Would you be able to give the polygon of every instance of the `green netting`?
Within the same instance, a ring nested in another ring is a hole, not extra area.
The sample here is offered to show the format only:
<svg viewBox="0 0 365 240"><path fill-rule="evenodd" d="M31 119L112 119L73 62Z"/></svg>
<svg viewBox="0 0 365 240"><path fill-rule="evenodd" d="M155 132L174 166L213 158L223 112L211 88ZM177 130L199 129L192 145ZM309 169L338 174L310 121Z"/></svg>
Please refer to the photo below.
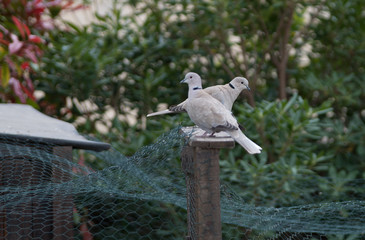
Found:
<svg viewBox="0 0 365 240"><path fill-rule="evenodd" d="M103 152L74 152L72 158L68 148L55 146L44 142L35 142L0 137L0 168L1 172L0 187L0 239L187 239L187 208L185 175L181 169L180 154L185 142L177 128L162 136L153 144L142 148L131 157L126 157L116 149ZM250 184L248 173L242 172L243 180L238 188L225 182L221 182L221 214L223 239L364 239L365 223L364 179L348 180L341 186L347 191L338 191L337 179L326 178L311 174L290 176L291 186L282 186L282 192L275 192L282 183L282 178L289 177L275 171L264 179L257 179L257 185ZM256 193L260 189L265 189L265 194Z"/></svg>

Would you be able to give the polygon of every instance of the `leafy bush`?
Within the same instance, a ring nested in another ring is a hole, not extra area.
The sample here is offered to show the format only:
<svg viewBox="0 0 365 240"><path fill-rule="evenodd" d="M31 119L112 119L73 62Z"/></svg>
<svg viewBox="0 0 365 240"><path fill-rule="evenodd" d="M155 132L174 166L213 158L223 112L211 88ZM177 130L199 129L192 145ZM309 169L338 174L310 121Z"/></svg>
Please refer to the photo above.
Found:
<svg viewBox="0 0 365 240"><path fill-rule="evenodd" d="M38 69L43 50L47 47L43 37L46 33L55 28L54 20L64 9L76 9L81 6L74 6L72 1L20 1L0 1L0 51L1 71L0 78L1 82L0 91L0 100L3 102L15 102L26 103L38 107L34 94L34 86L32 74Z"/></svg>
<svg viewBox="0 0 365 240"><path fill-rule="evenodd" d="M363 178L363 172L359 169L365 169L362 162L364 147L364 132L362 131L364 123L358 116L351 122L351 127L345 134L343 124L331 118L332 109L329 101L315 108L309 106L308 101L294 94L290 100L269 102L263 101L258 104L254 110L247 105L243 107L235 107L239 114L238 121L244 124L247 129L247 135L262 146L264 150L262 154L255 156L249 155L240 147L221 153L221 179L245 200L249 203L270 206L290 206L294 204L305 204L326 201L351 200L351 192L359 192L356 179Z"/></svg>
<svg viewBox="0 0 365 240"><path fill-rule="evenodd" d="M251 94L243 93L249 104L242 104L242 97L235 103L233 111L239 122L246 127L246 135L263 147L264 151L259 155L251 156L238 146L231 150L224 150L221 154L221 167L222 191L231 194L230 187L247 203L268 206L288 206L314 202L349 200L354 192L353 198L364 198L363 183L365 165L363 160L365 156L364 71L364 17L362 0L288 1L281 0L267 1L202 1L170 0L164 1L110 0L112 8L109 14L95 14L97 21L87 26L81 27L67 22L68 31L50 30L46 36L39 33L49 43L48 49L32 41L25 27L26 22L19 13L14 15L20 22L10 19L12 15L1 14L1 26L8 30L12 29L21 41L44 52L38 66L33 63L21 68L23 61L30 61L23 55L11 55L16 71L9 64L2 62L2 102L22 94L9 95L11 90L7 81L12 76L26 82L25 87L30 87L26 79L31 68L37 72L30 74L36 89L44 90L45 96L38 102L44 112L74 123L81 132L97 134L124 154L131 155L143 146L152 142L160 135L179 125L192 125L186 114L146 119L145 115L164 104L170 105L179 103L187 97L187 88L178 86L178 82L187 71L196 71L202 76L204 86L225 83L235 76L245 76L250 82ZM0 60L9 58L10 30L8 35L1 34ZM153 212L168 213L168 205L158 209L153 204L139 210ZM90 157L91 167L105 168L105 162ZM169 226L164 235L174 237L174 229ZM53 16L58 15L55 9L49 12ZM39 34L35 29L30 28L32 34ZM22 4L19 0L10 4ZM100 135L100 126L105 127ZM127 7L131 12L123 12Z"/></svg>
<svg viewBox="0 0 365 240"><path fill-rule="evenodd" d="M249 132L249 136L255 139L264 146L265 152L262 156L265 166L282 161L293 161L311 171L326 175L333 164L337 170L344 169L348 172L364 167L360 160L364 155L362 146L364 117L361 103L365 93L361 85L363 79L361 63L365 60L360 49L350 65L341 61L337 56L353 51L356 33L364 34L362 15L358 9L359 1L350 1L343 7L346 1L315 3L298 2L293 6L285 1L277 0L274 5L267 2L253 3L219 2L189 3L185 1L126 1L122 2L112 1L112 11L108 14L96 14L97 22L85 27L78 27L68 22L71 31L50 33L48 41L54 45L44 55L41 69L38 73L37 87L46 93L43 101L54 104L57 116L77 124L80 130L90 133L99 131L98 125L103 125L110 141L122 141L124 153L131 154L141 146L152 142L158 135L182 122L189 123L187 116L161 117L146 120L146 114L157 109L159 103L176 104L186 98L186 88L176 86L185 71L197 71L202 75L205 86L226 82L235 75L245 75L249 80L254 93L244 95L252 107L240 107L240 98L235 105L234 114ZM287 96L294 96L288 101L275 101L278 97L283 98L279 72L283 65L286 69L285 79L288 86L284 89ZM340 47L330 36L330 32L336 32L336 38L344 42ZM244 151L235 149L230 159L239 158ZM346 19L339 27L335 20L344 15ZM350 33L348 28L353 22L350 16L358 20ZM131 13L122 13L121 6L130 7ZM290 32L286 39L276 32ZM291 22L283 22L285 16L293 17ZM310 62L304 65L300 62L306 56ZM313 51L304 50L309 43Z"/></svg>

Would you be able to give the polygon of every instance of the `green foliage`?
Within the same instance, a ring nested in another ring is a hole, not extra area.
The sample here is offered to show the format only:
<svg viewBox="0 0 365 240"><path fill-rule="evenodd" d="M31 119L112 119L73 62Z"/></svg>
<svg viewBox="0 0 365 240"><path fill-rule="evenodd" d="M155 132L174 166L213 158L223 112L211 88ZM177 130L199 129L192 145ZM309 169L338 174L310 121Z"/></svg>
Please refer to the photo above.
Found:
<svg viewBox="0 0 365 240"><path fill-rule="evenodd" d="M308 97L311 102L315 105L319 104L328 99L332 100L335 113L341 116L351 115L355 112L361 111L362 109L361 99L365 98L364 92L361 87L365 79L361 76L357 76L353 74L346 74L342 72L334 71L327 76L320 77L315 75L315 73L310 73L303 82L299 83L301 84L300 88L303 93ZM350 112L343 112L345 106Z"/></svg>
<svg viewBox="0 0 365 240"><path fill-rule="evenodd" d="M48 37L53 47L46 52L38 79L38 87L47 93L42 101L54 105L58 115L69 121L76 121L81 132L96 132L100 123L107 127L105 141L118 142L121 152L130 155L142 146L151 142L160 134L183 122L190 125L187 116L165 116L146 119L146 114L157 109L158 103L175 104L186 98L186 88L177 86L185 71L198 71L203 77L205 86L226 82L235 75L247 76L255 95L246 95L252 107L240 104L240 98L235 105L234 114L247 130L247 135L262 145L265 151L259 157L243 156L244 150L237 148L227 154L228 158L222 161L224 179L234 182L241 182L234 169L248 169L252 164L264 173L278 171L273 165L281 165L281 175L305 172L328 175L331 168L339 172L343 170L350 174L357 169L356 177L361 175L359 169L365 168L361 161L364 155L364 117L362 104L365 92L362 87L364 58L362 44L358 37L364 34L364 23L360 0L313 3L299 1L292 5L286 1L239 2L235 1L192 2L182 1L111 1L113 7L109 14L96 14L97 22L81 28L69 22L70 31L54 32ZM289 101L275 101L279 94L279 71L287 56L286 77L288 85L286 92L291 97ZM131 13L123 12L121 6L130 6ZM310 64L302 65L302 57L308 57ZM305 48L309 43L312 51L308 52ZM285 17L292 17L291 22L286 22ZM284 39L287 30L291 33ZM88 100L91 105L83 105Z"/></svg>
<svg viewBox="0 0 365 240"><path fill-rule="evenodd" d="M181 79L183 70L188 66L179 64L176 56L182 56L178 45L182 45L180 40L169 39L160 33L149 34L150 28L155 25L152 19L146 21L139 32L134 30L130 26L136 24L125 18L121 19L121 10L114 10L111 15L102 16L96 15L99 22L85 27L78 27L69 23L74 31L68 32L56 32L52 34L50 39L55 46L45 56L39 83L40 88L46 93L45 101L61 106L65 104L66 98L70 97L72 101L78 101L90 100L97 107L98 113L104 113L110 106L116 115L122 114L127 115L132 110L136 110L136 116L139 120L148 113L159 102L167 102L167 98L177 102L179 98L174 94L173 87L177 83L173 79ZM74 102L73 106L68 113L72 113L72 121L82 114L90 114L91 110L77 108ZM102 117L93 119L93 124Z"/></svg>
<svg viewBox="0 0 365 240"><path fill-rule="evenodd" d="M273 6L267 2L246 4L227 1L189 3L185 1L138 1L122 2L112 1L114 8L108 15L96 14L97 22L85 27L77 27L71 24L73 31L66 33L56 32L50 39L55 47L45 56L46 62L39 77L42 88L46 92L59 86L61 90L52 92L46 94L47 101L56 104L56 109L64 108L67 97L75 97L79 100L90 99L102 113L106 111L105 106L111 106L116 114L127 114L131 109L135 110L137 119L143 121L146 114L156 109L158 103L177 103L187 95L181 87L177 91L176 84L186 71L197 71L203 76L204 84L210 85L225 82L240 74L248 78L253 89L258 88L256 97L271 100L278 96L276 90L278 83L275 78L275 72L279 71L277 66L271 61L266 61L265 56L280 56L279 45L281 36L275 26L279 24L281 14L287 7L285 0ZM302 20L303 5L295 11L296 19L292 25L286 23L282 27L297 29ZM75 120L80 114L74 106L68 107ZM72 90L68 96L62 87L79 89L80 95ZM131 7L131 13L123 13L119 5ZM294 64L297 60L297 54L288 60ZM253 96L249 96L250 104L254 104ZM58 66L59 62L63 68Z"/></svg>
<svg viewBox="0 0 365 240"><path fill-rule="evenodd" d="M330 2L314 3L298 2L294 7L293 20L287 24L283 19L289 8L293 7L286 1L277 0L273 3L265 1L251 3L231 1L199 2L191 3L184 1L127 1L123 2L111 1L113 9L109 14L96 14L97 22L81 28L69 22L70 32L54 32L48 40L52 42L53 48L47 51L39 78L38 85L46 94L44 101L55 106L58 110L57 115L61 115L59 109L67 107L62 113L72 122L80 116L86 117L89 126L86 131L94 131L96 122L103 121L103 114L111 107L115 114L127 115L133 110L138 121L144 128L146 114L156 109L158 103L175 104L187 96L181 87L177 91L176 84L186 71L196 71L202 74L205 86L226 82L235 76L242 75L248 78L252 89L257 90L254 95L248 95L249 104L254 105L253 96L258 101L262 99L273 100L279 96L278 87L282 88L278 80L282 66L286 67L287 94L291 94L290 88L298 88L301 96L309 99L311 104L320 104L328 98L336 96L340 104L335 107L336 112L349 101L364 96L363 91L358 86L363 81L361 73L363 56L361 46L356 57L350 59L356 63L338 67L338 56L350 51L355 45L357 32L363 34L362 16L358 9L359 1L349 1L344 9L340 0L336 5ZM347 18L352 12L354 19L359 19L353 27L351 34L347 34L350 20L339 26L344 31L331 31L338 26L333 21L341 14ZM96 105L91 109L83 109L76 102L88 100ZM344 45L339 46L327 31L336 32ZM302 56L309 57L312 64L301 68ZM314 51L309 53L303 48L309 44ZM130 12L122 11L120 6L130 7ZM68 97L73 103L71 107L65 103ZM285 31L291 31L287 39L283 38ZM283 49L283 42L290 46ZM281 57L287 59L287 63L281 61ZM347 86L338 88L339 83Z"/></svg>
<svg viewBox="0 0 365 240"><path fill-rule="evenodd" d="M241 193L250 199L250 202L255 203L259 199L269 205L286 204L294 202L301 198L309 198L302 193L295 196L284 194L294 188L301 189L297 186L303 181L303 176L314 176L328 172L334 153L329 151L323 151L321 140L326 133L321 130L326 126L322 118L326 113L332 111L327 102L316 108L311 108L308 102L295 94L289 101L276 101L272 102L262 101L254 108L247 105L235 108L239 113L238 121L242 123L248 130L246 134L252 139L263 147L264 152L257 156L253 156L246 154L244 150L240 148L231 151L226 155L224 152L221 157L222 174L221 176L222 180L233 183L238 186L237 192ZM266 200L272 197L272 203ZM241 172L248 173L242 176ZM307 194L312 194L310 190Z"/></svg>
<svg viewBox="0 0 365 240"><path fill-rule="evenodd" d="M305 203L314 198L321 200L347 200L348 193L353 191L353 184L356 180L363 177L364 165L361 160L364 156L364 121L357 114L346 129L341 121L332 119L332 109L329 102L325 102L320 106L312 108L307 101L296 95L287 101L261 102L254 109L247 105L235 108L239 113L238 121L244 124L247 129L247 135L262 146L265 152L256 156L248 155L242 148L221 152L221 179L233 186L234 190L249 203L256 204L263 204L271 206L279 206ZM328 179L321 178L328 175Z"/></svg>
<svg viewBox="0 0 365 240"><path fill-rule="evenodd" d="M96 14L97 21L83 28L68 22L69 31L51 33L48 40L53 47L45 52L42 65L37 77L37 87L46 93L42 100L48 106L52 104L56 110L53 114L75 123L82 132L98 134L98 124L106 125L106 131L98 136L109 142L124 154L131 155L143 146L154 141L156 137L180 124L191 125L187 115L163 116L147 119L145 115L158 109L160 103L170 105L176 104L187 98L186 88L177 84L187 71L196 71L202 76L204 86L225 83L236 75L244 76L249 79L252 92L245 95L249 104L242 104L242 96L235 104L233 111L238 120L246 129L245 134L263 147L263 153L256 156L247 155L239 146L221 153L221 180L248 203L270 206L286 206L304 203L315 198L318 202L349 200L352 192L362 192L355 183L360 178L364 178L365 165L363 161L365 156L364 73L365 60L364 43L365 25L362 0L310 1L186 1L145 1L132 0L128 1L111 1L113 7L109 14ZM95 160L95 167L100 167L101 163ZM122 12L128 7L131 12Z"/></svg>
<svg viewBox="0 0 365 240"><path fill-rule="evenodd" d="M365 17L362 11L364 4L361 0L357 0L345 1L338 0L334 1L324 1L322 8L324 13L318 16L318 23L310 27L313 32L313 52L309 55L316 64L309 66L309 67L315 69L322 76L330 76L333 71L339 71L348 74L353 74L357 76L363 75L365 70L364 68L365 44L362 40L365 36Z"/></svg>
<svg viewBox="0 0 365 240"><path fill-rule="evenodd" d="M351 201L364 198L365 116L364 107L365 25L363 0L288 1L284 0L256 1L219 0L215 1L159 0L111 0L102 2L112 8L106 13L95 13L96 21L86 26L79 26L71 22L65 23L66 29L49 31L42 34L18 7L0 8L0 41L1 99L9 100L10 79L31 77L36 89L45 92L43 99L27 102L41 107L42 111L75 124L80 132L96 135L100 139L110 143L119 151L86 155L87 166L95 170L93 174L74 179L80 191L75 191L75 224L81 229L84 225L96 240L111 236L130 239L151 238L177 239L184 234L186 211L181 207L184 200L184 179L180 170L179 156L181 144L176 128L171 135L156 138L180 125L187 126L192 124L186 114L163 116L146 119L146 114L157 110L163 104L172 105L183 101L187 95L186 86L177 85L187 71L196 71L202 76L204 86L224 83L236 76L245 76L250 82L251 94L244 93L247 104L243 104L241 96L234 105L233 113L246 129L245 134L263 147L263 154L252 156L239 147L221 152L222 210L227 209L223 235L225 239L262 238L305 238L305 233L268 232L262 236L260 231L242 227L246 223L255 223L260 216L259 227L265 224L265 215L278 230L283 215L292 213L302 221L322 220L321 213L329 213L332 219L350 214L345 207L347 203L354 209ZM38 64L28 59L21 50L18 55L9 55L10 33L16 33L20 40L30 46L43 45L35 37L23 36L30 26L30 32L41 36L48 43ZM2 1L0 5L23 6L23 11L27 1ZM60 8L51 6L45 13L53 18L59 14ZM348 201L339 210L335 206L339 201ZM332 239L350 239L354 236L336 236ZM9 19L16 15L25 25ZM26 86L33 92L32 83L28 81ZM153 201L162 195L165 202ZM309 234L310 238L320 238L319 234ZM334 208L326 210L329 201ZM240 213L245 215L239 220L235 219ZM13 9L16 14L4 14ZM20 65L28 60L33 64ZM45 18L34 18L34 23Z"/></svg>

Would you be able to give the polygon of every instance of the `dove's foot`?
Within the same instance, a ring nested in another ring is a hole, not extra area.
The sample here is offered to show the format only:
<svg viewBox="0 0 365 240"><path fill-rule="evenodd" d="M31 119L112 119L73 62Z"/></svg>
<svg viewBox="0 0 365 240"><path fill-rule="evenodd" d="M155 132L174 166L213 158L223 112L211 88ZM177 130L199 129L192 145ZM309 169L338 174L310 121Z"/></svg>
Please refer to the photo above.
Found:
<svg viewBox="0 0 365 240"><path fill-rule="evenodd" d="M214 132L210 134L208 134L210 133L206 131L205 133L200 136L197 137L204 137L202 138L211 137L216 137L212 135L214 135Z"/></svg>

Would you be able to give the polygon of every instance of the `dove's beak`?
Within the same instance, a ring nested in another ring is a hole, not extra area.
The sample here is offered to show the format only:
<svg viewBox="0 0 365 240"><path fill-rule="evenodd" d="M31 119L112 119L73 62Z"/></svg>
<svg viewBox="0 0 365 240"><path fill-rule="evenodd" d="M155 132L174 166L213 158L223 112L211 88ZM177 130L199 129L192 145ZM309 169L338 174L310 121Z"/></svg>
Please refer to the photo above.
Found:
<svg viewBox="0 0 365 240"><path fill-rule="evenodd" d="M248 91L251 91L250 87L248 86L246 86Z"/></svg>
<svg viewBox="0 0 365 240"><path fill-rule="evenodd" d="M184 79L179 82L181 83L185 83L185 77Z"/></svg>

